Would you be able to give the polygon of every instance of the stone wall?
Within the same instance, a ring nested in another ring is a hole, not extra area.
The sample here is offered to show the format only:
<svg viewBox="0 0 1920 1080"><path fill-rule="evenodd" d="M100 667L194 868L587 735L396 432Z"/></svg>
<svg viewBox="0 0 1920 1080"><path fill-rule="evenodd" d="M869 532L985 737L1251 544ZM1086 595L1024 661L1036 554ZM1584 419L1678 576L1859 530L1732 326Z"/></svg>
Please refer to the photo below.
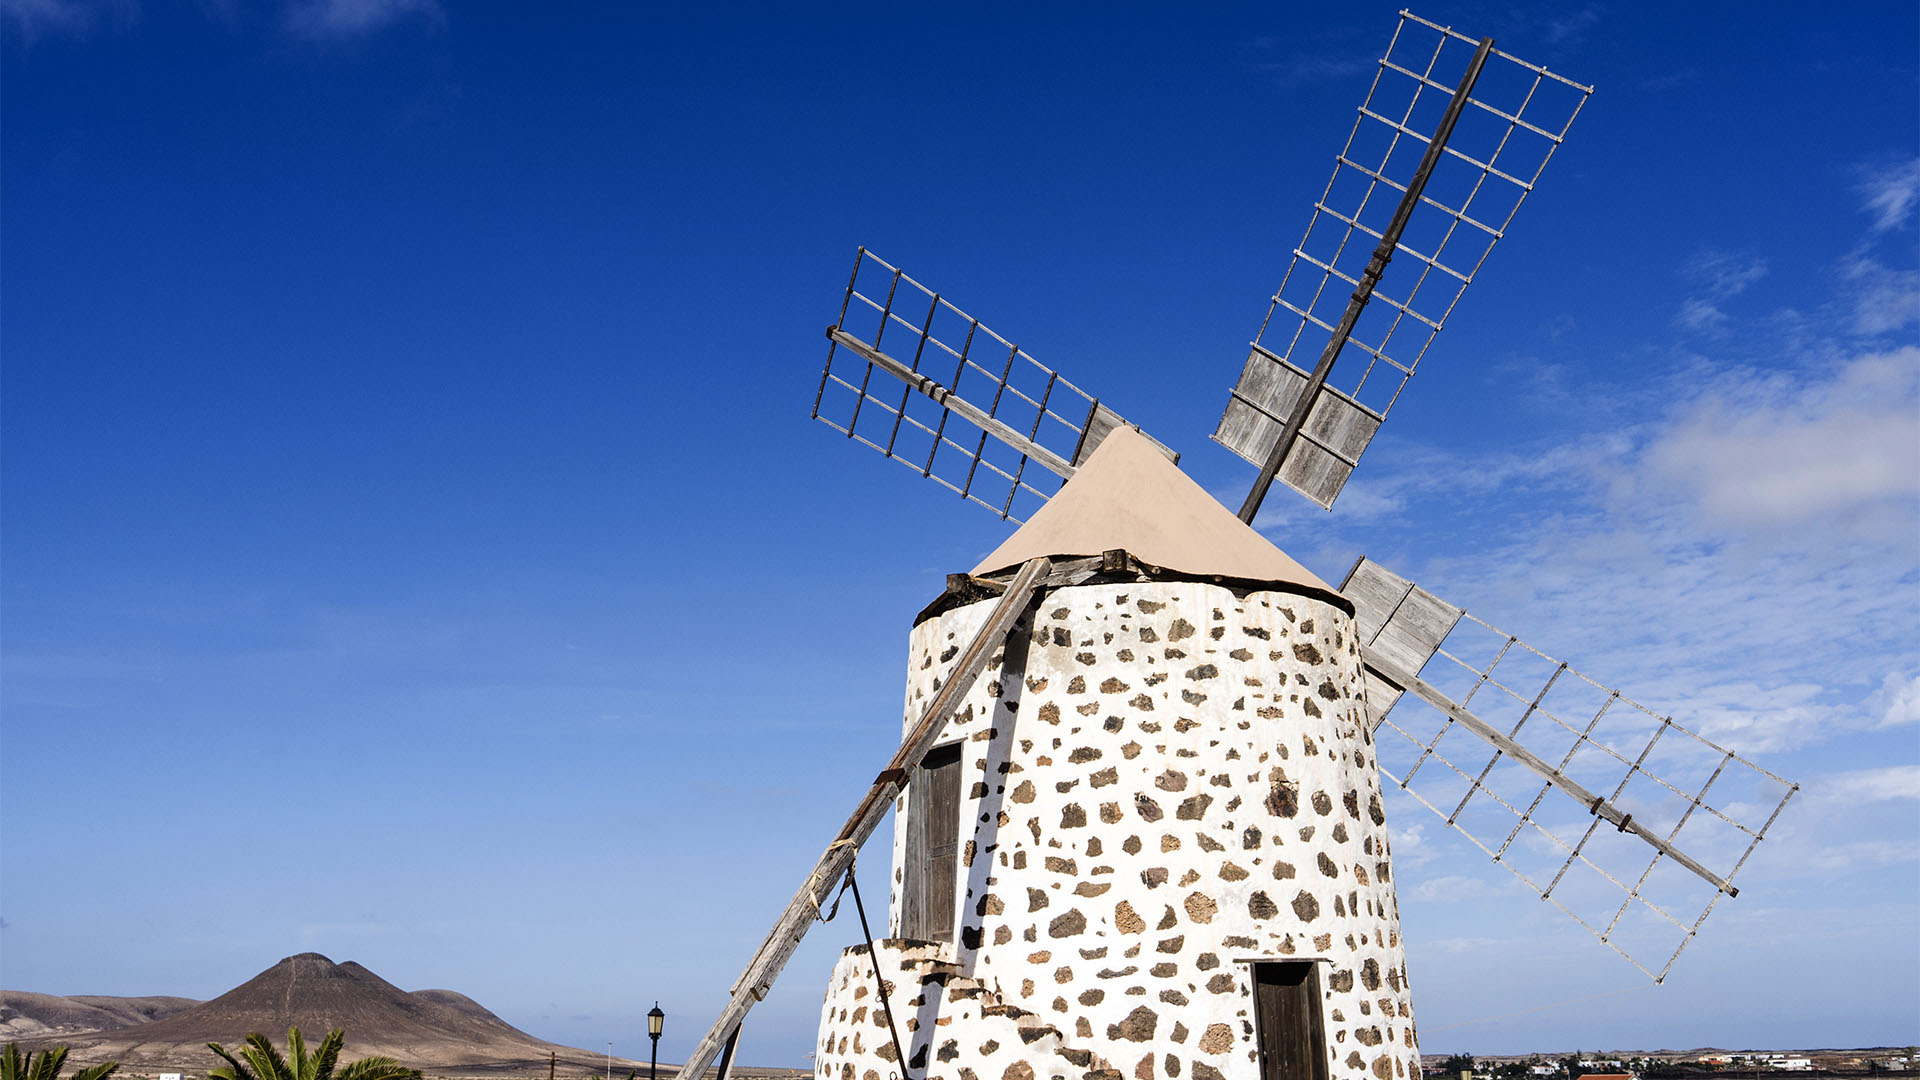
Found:
<svg viewBox="0 0 1920 1080"><path fill-rule="evenodd" d="M1374 751L1363 719L1361 669L1349 615L1328 601L1282 592L1240 594L1218 585L1166 581L1082 586L1052 591L1013 633L941 738L965 740L956 970L1050 1023L1073 1048L1130 1077L1257 1077L1249 960L1319 958L1331 1076L1398 1080L1417 1075L1418 1061ZM992 605L984 601L928 619L912 632L907 712L911 724ZM891 906L897 934L907 799L900 799ZM948 1024L963 1050L976 1054L962 1025ZM928 1077L962 1075L935 1062Z"/></svg>

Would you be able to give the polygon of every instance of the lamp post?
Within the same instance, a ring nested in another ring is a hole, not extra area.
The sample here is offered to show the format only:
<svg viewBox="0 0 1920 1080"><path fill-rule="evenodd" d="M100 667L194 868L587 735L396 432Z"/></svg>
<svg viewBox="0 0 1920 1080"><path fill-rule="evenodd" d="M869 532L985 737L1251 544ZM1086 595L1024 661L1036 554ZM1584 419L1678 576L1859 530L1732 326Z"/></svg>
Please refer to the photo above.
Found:
<svg viewBox="0 0 1920 1080"><path fill-rule="evenodd" d="M665 1015L656 1002L655 1006L647 1013L648 1033L652 1043L652 1053L650 1063L649 1080L657 1080L657 1064L658 1042L662 1032Z"/></svg>
<svg viewBox="0 0 1920 1080"><path fill-rule="evenodd" d="M610 1080L611 1074L611 1048L612 1044L609 1040L607 1044L606 1080Z"/></svg>

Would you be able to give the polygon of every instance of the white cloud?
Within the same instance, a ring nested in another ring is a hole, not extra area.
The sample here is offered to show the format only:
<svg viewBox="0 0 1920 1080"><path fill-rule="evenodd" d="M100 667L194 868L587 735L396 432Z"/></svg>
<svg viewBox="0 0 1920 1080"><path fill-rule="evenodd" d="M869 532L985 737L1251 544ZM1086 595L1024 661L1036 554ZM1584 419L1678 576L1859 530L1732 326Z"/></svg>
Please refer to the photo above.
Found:
<svg viewBox="0 0 1920 1080"><path fill-rule="evenodd" d="M1365 56L1344 57L1295 57L1282 61L1268 61L1253 63L1252 69L1273 76L1276 86L1290 88L1307 84L1329 82L1350 78L1373 69L1376 65L1377 58Z"/></svg>
<svg viewBox="0 0 1920 1080"><path fill-rule="evenodd" d="M1890 672L1886 676L1880 689L1868 701L1868 706L1878 717L1878 727L1892 727L1920 723L1920 675L1905 675ZM1914 777L1916 788L1920 788L1920 777Z"/></svg>
<svg viewBox="0 0 1920 1080"><path fill-rule="evenodd" d="M1905 226L1920 203L1920 159L1911 159L1875 169L1863 170L1864 176L1858 188L1867 210L1873 217L1874 232L1885 232Z"/></svg>
<svg viewBox="0 0 1920 1080"><path fill-rule="evenodd" d="M1850 295L1852 302L1853 329L1859 334L1872 335L1892 333L1920 320L1920 271L1893 269L1864 254L1856 254L1841 261L1841 275L1852 284Z"/></svg>
<svg viewBox="0 0 1920 1080"><path fill-rule="evenodd" d="M1861 208L1872 218L1868 235L1838 263L1841 275L1848 283L1847 296L1851 302L1854 332L1870 336L1893 333L1920 321L1920 269L1888 265L1871 251L1886 234L1907 228L1920 204L1920 159L1912 159L1860 171L1863 178L1856 189L1862 198ZM1910 246L1901 244L1899 259L1908 263Z"/></svg>
<svg viewBox="0 0 1920 1080"><path fill-rule="evenodd" d="M1674 320L1681 328L1713 336L1724 331L1729 318L1720 307L1722 302L1740 294L1768 273L1767 262L1756 256L1709 250L1697 254L1683 269L1683 274L1694 282L1699 294L1685 298Z"/></svg>
<svg viewBox="0 0 1920 1080"><path fill-rule="evenodd" d="M1558 44L1578 39L1600 22L1600 13L1597 6L1590 6L1548 20L1546 30L1546 38L1549 43Z"/></svg>
<svg viewBox="0 0 1920 1080"><path fill-rule="evenodd" d="M1404 827L1388 826L1390 847L1393 862L1399 873L1404 874L1410 870L1416 871L1433 861L1439 855L1428 842L1424 834L1425 822L1420 819Z"/></svg>
<svg viewBox="0 0 1920 1080"><path fill-rule="evenodd" d="M310 37L336 39L370 33L407 18L424 18L435 23L444 22L445 14L437 0L296 0L287 10L287 25L296 32Z"/></svg>
<svg viewBox="0 0 1920 1080"><path fill-rule="evenodd" d="M1674 319L1682 329L1709 334L1722 330L1728 320L1728 316L1710 301L1700 297L1692 297L1685 300Z"/></svg>
<svg viewBox="0 0 1920 1080"><path fill-rule="evenodd" d="M1738 525L1789 526L1855 520L1882 504L1920 498L1920 348L1909 346L1892 352L1858 357L1825 378L1799 379L1772 375L1726 380L1691 405L1645 452L1646 480L1688 501L1709 521Z"/></svg>
<svg viewBox="0 0 1920 1080"><path fill-rule="evenodd" d="M1686 274L1692 278L1714 299L1724 299L1737 295L1766 275L1768 268L1766 261L1756 256L1709 250L1697 254L1686 267Z"/></svg>
<svg viewBox="0 0 1920 1080"><path fill-rule="evenodd" d="M1828 775L1809 787L1813 797L1838 800L1851 804L1903 800L1920 800L1920 765L1908 764L1872 769L1856 770Z"/></svg>
<svg viewBox="0 0 1920 1080"><path fill-rule="evenodd" d="M1355 484L1368 515L1342 512L1327 522L1319 564L1338 569L1359 550L1596 679L1722 745L1757 758L1910 721L1920 689L1887 674L1910 671L1920 628L1912 579L1920 570L1912 539L1920 525L1920 348L1906 347L1799 370L1787 364L1768 371L1691 362L1645 400L1677 400L1664 417L1635 424L1611 421L1595 432L1481 457L1432 447L1379 459ZM1444 530L1412 528L1432 513L1445 522ZM1471 542L1433 543L1449 534Z"/></svg>
<svg viewBox="0 0 1920 1080"><path fill-rule="evenodd" d="M1884 804L1920 801L1920 764L1900 765L1829 773L1809 778L1803 786L1803 805L1791 806L1767 842L1774 850L1769 853L1775 864L1828 875L1920 861L1920 831L1916 831L1911 807L1888 808Z"/></svg>
<svg viewBox="0 0 1920 1080"><path fill-rule="evenodd" d="M1445 953L1483 954L1489 950L1511 948L1514 943L1512 938L1463 937L1453 937L1435 940L1425 943L1425 948L1431 951Z"/></svg>
<svg viewBox="0 0 1920 1080"><path fill-rule="evenodd" d="M1500 894L1485 878L1460 875L1446 875L1421 882L1409 893L1413 899L1424 902L1472 900Z"/></svg>

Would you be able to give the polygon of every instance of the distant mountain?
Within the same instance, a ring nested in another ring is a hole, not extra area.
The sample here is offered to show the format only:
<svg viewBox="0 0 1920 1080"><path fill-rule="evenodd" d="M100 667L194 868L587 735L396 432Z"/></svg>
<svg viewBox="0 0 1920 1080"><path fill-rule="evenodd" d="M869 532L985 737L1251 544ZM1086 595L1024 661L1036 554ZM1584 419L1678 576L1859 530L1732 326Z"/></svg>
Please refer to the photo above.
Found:
<svg viewBox="0 0 1920 1080"><path fill-rule="evenodd" d="M403 991L354 961L337 964L319 953L304 953L284 959L232 990L204 1003L178 998L61 998L7 991L0 1006L10 1010L4 1024L41 1025L41 1035L7 1025L0 1033L28 1048L66 1042L76 1065L114 1059L130 1065L168 1065L200 1070L215 1063L205 1044L216 1041L232 1048L253 1031L270 1034L279 1045L292 1024L313 1040L336 1026L347 1031L346 1060L380 1053L419 1068L489 1070L545 1068L552 1052L560 1064L604 1068L606 1055L545 1042L516 1029L465 995L449 990ZM130 1018L83 1033L76 1027L102 1018Z"/></svg>
<svg viewBox="0 0 1920 1080"><path fill-rule="evenodd" d="M22 991L0 990L0 1040L14 1040L105 1031L166 1018L201 1003L196 999L167 996L138 997L84 996L63 997Z"/></svg>

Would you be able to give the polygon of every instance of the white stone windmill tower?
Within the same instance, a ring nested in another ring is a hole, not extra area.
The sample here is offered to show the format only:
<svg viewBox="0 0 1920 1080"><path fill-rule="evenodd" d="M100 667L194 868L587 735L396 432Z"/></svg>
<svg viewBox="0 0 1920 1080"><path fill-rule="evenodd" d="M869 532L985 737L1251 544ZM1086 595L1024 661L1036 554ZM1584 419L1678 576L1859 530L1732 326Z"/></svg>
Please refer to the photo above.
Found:
<svg viewBox="0 0 1920 1080"><path fill-rule="evenodd" d="M1331 1061L1341 1074L1396 1080L1419 1076L1379 784L1366 713L1353 606L1219 505L1140 436L1124 428L1110 436L1062 492L973 572L980 581L1036 558L1112 552L1084 583L1053 589L1009 633L910 784L894 845L893 937L844 954L827 994L816 1060L821 1076L883 1074L897 1051L874 1003L872 963L877 956L911 1075L1066 1076L1250 1076L1254 1054ZM994 605L961 588L930 609L912 635L908 715L933 694L944 669L939 657L968 639ZM1319 1024L1292 1024L1282 1018L1325 1015Z"/></svg>
<svg viewBox="0 0 1920 1080"><path fill-rule="evenodd" d="M1381 794L1386 782L1406 790L1656 981L1663 978L1796 788L1362 558L1336 591L1248 526L1275 477L1328 508L1458 299L1564 136L1590 90L1406 12L1213 437L1262 468L1237 518L1179 472L1174 454L973 318L862 248L832 340L815 416L1023 527L922 613L911 636L905 738L737 981L728 1006L679 1074L692 1080L718 1056L726 1072L741 1025L844 876L869 940L841 957L823 1005L816 1074L836 1080L1179 1077L1197 1080L1404 1080L1420 1069ZM855 850L896 809L887 938L874 942L852 870ZM1317 362L1293 364L1305 338Z"/></svg>

